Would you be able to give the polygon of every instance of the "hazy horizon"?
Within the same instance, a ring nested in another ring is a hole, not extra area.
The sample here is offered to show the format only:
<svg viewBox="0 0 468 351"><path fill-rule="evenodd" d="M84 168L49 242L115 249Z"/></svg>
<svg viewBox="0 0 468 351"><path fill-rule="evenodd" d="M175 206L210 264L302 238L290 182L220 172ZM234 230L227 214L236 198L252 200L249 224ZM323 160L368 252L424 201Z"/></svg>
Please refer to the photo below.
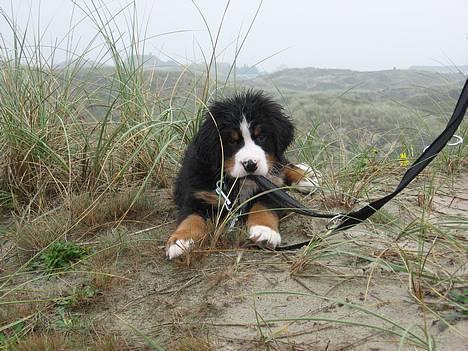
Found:
<svg viewBox="0 0 468 351"><path fill-rule="evenodd" d="M468 10L468 2L459 0L442 1L422 1L378 3L368 0L345 2L336 0L320 3L300 0L288 5L271 1L253 1L239 0L214 2L206 0L192 2L188 0L161 1L139 0L134 1L94 1L99 8L99 15L109 17L117 15L112 21L111 29L118 36L123 36L123 42L129 34L128 23L135 7L140 30L140 39L148 38L145 43L145 53L157 56L164 60L173 59L182 63L199 62L211 54L211 40L205 24L205 19L215 42L217 29L227 8L216 51L218 61L233 62L237 47L240 47L259 7L258 16L253 24L237 59L238 65L258 65L260 70L272 71L280 67L297 68L306 67L351 69L365 71L399 68L405 69L411 66L460 66L468 64L468 23L464 18ZM85 14L91 7L93 1L49 0L40 1L26 0L18 1L0 0L0 8L3 14L13 19L21 32L29 28L28 41L34 42L34 34L41 33L41 45L56 47L55 62L67 60L66 48L78 54L85 50L92 40L94 49L86 56L91 60L107 58L101 39L93 39L97 33L97 28ZM12 33L3 16L0 20L0 31L6 49L12 49Z"/></svg>

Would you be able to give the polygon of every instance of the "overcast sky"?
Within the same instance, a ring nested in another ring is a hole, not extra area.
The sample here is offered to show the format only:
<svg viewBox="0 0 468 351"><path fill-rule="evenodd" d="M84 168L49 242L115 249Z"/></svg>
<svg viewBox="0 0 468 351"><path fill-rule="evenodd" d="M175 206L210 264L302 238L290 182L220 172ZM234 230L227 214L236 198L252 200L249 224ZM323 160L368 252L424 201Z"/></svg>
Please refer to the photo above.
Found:
<svg viewBox="0 0 468 351"><path fill-rule="evenodd" d="M272 70L284 65L291 67L349 68L360 70L389 69L393 67L406 68L412 65L468 65L468 0L395 0L389 1L367 0L325 0L321 1L291 0L264 0L252 28L238 57L239 64L254 64L265 59L259 66L266 70ZM202 17L191 0L135 0L138 20L147 37L174 31L186 31L154 37L145 43L145 50L161 57L168 56L182 62L202 61L203 53L210 55L210 39ZM29 22L30 29L39 27L43 35L42 44L58 43L69 33L70 23L77 23L86 15L70 0L0 0L0 7L3 13L12 18L23 31ZM260 4L259 0L231 0L221 31L217 50L220 61L232 62L236 49L241 43L250 26ZM225 0L195 0L215 37L227 3ZM96 27L88 18L78 24L73 31L74 52L82 52L97 33ZM106 9L99 10L100 15L116 14L131 1L119 0L94 0L97 5L106 4ZM119 30L128 34L128 23L133 6L118 14L113 23L114 34ZM0 18L0 33L6 42L7 47L11 46L11 33L5 19ZM83 8L92 0L74 0ZM100 43L96 41L97 48L90 53L91 58L98 55ZM65 52L59 51L56 60L65 59ZM67 47L64 42L59 45L63 50Z"/></svg>

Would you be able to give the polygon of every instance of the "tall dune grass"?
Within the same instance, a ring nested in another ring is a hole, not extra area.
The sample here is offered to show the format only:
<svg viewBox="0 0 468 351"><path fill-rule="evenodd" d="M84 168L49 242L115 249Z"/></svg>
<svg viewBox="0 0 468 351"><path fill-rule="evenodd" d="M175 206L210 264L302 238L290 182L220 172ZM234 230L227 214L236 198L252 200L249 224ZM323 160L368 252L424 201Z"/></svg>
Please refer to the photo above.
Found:
<svg viewBox="0 0 468 351"><path fill-rule="evenodd" d="M132 34L129 45L120 51L120 38L114 36L107 19L100 14L106 10L96 7L86 9L88 16L96 26L107 51L111 54L114 69L105 69L98 61L88 68L85 54L75 54L71 60L59 68L53 66L54 58L43 59L41 42L27 42L28 33L22 31L3 13L3 18L11 27L14 50L6 50L7 45L2 45L0 80L0 143L1 149L0 164L3 182L1 186L3 203L16 209L25 208L38 213L58 199L62 201L74 193L84 191L96 194L121 188L135 183L168 186L167 176L177 164L180 151L193 133L190 128L194 126L178 116L190 116L198 108L204 106L204 101L197 99L196 92L192 92L190 111L177 111L171 105L172 96L159 96L159 92L151 90L151 81L154 77L144 70L142 59L145 42L139 40L135 33L137 26L133 17L128 27Z"/></svg>

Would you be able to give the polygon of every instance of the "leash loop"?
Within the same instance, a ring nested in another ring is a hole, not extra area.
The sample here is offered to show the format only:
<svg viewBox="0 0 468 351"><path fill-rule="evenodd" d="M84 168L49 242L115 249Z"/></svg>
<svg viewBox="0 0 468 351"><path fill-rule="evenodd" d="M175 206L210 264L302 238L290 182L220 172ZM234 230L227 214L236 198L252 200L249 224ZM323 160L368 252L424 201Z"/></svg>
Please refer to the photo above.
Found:
<svg viewBox="0 0 468 351"><path fill-rule="evenodd" d="M455 134L451 137L456 139L456 141L454 142L447 142L446 146L455 146L460 144L464 142L464 139L460 136ZM427 145L423 150L423 152L427 150L428 149L430 145Z"/></svg>
<svg viewBox="0 0 468 351"><path fill-rule="evenodd" d="M448 142L447 145L450 146L455 146L464 142L463 138L458 135L454 134L453 137L453 138L458 139L454 142Z"/></svg>

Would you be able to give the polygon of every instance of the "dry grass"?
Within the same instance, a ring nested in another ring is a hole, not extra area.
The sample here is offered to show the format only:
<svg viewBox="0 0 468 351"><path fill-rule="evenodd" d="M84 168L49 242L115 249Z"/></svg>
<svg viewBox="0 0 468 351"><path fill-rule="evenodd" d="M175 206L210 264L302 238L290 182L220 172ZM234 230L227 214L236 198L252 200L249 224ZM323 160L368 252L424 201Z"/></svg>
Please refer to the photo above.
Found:
<svg viewBox="0 0 468 351"><path fill-rule="evenodd" d="M99 335L92 339L90 341L89 349L93 351L121 351L132 350L132 348L126 341L119 337L114 335L108 334Z"/></svg>
<svg viewBox="0 0 468 351"><path fill-rule="evenodd" d="M19 341L15 348L20 351L63 351L72 350L71 344L67 338L62 334L57 333L53 334L32 334L27 336L23 339Z"/></svg>
<svg viewBox="0 0 468 351"><path fill-rule="evenodd" d="M177 340L172 342L168 345L168 349L176 351L212 351L217 349L206 340L191 336L184 336Z"/></svg>
<svg viewBox="0 0 468 351"><path fill-rule="evenodd" d="M21 223L17 221L7 235L16 245L18 248L21 256L29 257L46 247L59 238L62 237L69 227L69 223L66 217L61 214L54 214L49 216L36 219L35 221Z"/></svg>
<svg viewBox="0 0 468 351"><path fill-rule="evenodd" d="M130 188L116 193L112 193L94 197L88 193L70 196L63 205L47 211L42 215L32 220L18 219L7 235L16 245L23 255L29 257L50 245L53 242L60 238L65 238L79 240L92 237L95 233L104 228L115 226L124 221L130 221L134 220L143 223L147 220L147 217L154 213L154 204L147 194L140 195L138 190Z"/></svg>

